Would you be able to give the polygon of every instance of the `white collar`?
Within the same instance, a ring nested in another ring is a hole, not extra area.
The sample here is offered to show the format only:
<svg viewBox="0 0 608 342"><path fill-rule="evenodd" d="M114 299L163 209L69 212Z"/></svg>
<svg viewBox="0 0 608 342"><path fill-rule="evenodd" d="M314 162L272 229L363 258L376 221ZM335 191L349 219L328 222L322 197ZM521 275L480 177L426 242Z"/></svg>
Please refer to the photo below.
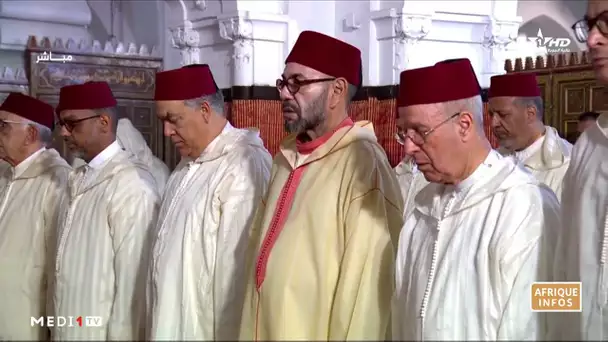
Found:
<svg viewBox="0 0 608 342"><path fill-rule="evenodd" d="M105 162L109 160L117 154L122 148L116 140L108 146L90 161L87 165L93 169L97 169L103 166Z"/></svg>
<svg viewBox="0 0 608 342"><path fill-rule="evenodd" d="M486 175L486 171L500 160L500 155L495 150L491 150L483 162L483 163L478 166L472 174L458 184L452 186L454 191L458 193L469 189L476 183L480 181Z"/></svg>
<svg viewBox="0 0 608 342"><path fill-rule="evenodd" d="M196 160L207 153L209 153L209 151L212 151L219 142L221 139L222 135L226 134L226 133L231 131L235 128L227 121L226 124L222 130L203 151Z"/></svg>
<svg viewBox="0 0 608 342"><path fill-rule="evenodd" d="M546 137L546 134L544 134L540 137L530 145L524 149L520 151L515 151L514 154L518 161L523 162L527 160L530 157L535 154L541 149Z"/></svg>
<svg viewBox="0 0 608 342"><path fill-rule="evenodd" d="M23 174L23 173L33 162L36 157L46 150L46 149L47 148L43 147L42 148L33 153L17 165L14 167L13 174L13 178L16 178Z"/></svg>

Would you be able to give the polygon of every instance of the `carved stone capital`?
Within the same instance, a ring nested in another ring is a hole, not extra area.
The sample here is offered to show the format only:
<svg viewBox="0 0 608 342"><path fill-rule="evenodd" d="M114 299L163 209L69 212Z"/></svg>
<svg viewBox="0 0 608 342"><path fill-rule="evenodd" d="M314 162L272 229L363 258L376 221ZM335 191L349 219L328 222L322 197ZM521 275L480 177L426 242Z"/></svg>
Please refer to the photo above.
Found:
<svg viewBox="0 0 608 342"><path fill-rule="evenodd" d="M395 35L397 39L409 42L416 42L427 36L430 31L432 24L432 19L430 15L408 14L402 14L395 18L393 27Z"/></svg>
<svg viewBox="0 0 608 342"><path fill-rule="evenodd" d="M371 18L376 28L376 38L379 43L381 58L387 61L392 59L393 74L392 78L398 77L398 72L412 67L411 59L416 55L416 43L426 37L431 30L432 24L433 13L406 13L398 9L394 8L372 12Z"/></svg>
<svg viewBox="0 0 608 342"><path fill-rule="evenodd" d="M200 63L200 34L192 28L192 22L186 20L183 27L171 29L172 46L180 50L180 54L182 58L181 65L197 64Z"/></svg>
<svg viewBox="0 0 608 342"><path fill-rule="evenodd" d="M253 39L253 25L251 21L243 18L237 17L230 18L219 20L219 28L220 36L224 39L232 41L247 40Z"/></svg>
<svg viewBox="0 0 608 342"><path fill-rule="evenodd" d="M499 20L492 17L486 25L484 35L484 39L482 43L484 47L492 49L503 49L517 40L518 32L521 20Z"/></svg>

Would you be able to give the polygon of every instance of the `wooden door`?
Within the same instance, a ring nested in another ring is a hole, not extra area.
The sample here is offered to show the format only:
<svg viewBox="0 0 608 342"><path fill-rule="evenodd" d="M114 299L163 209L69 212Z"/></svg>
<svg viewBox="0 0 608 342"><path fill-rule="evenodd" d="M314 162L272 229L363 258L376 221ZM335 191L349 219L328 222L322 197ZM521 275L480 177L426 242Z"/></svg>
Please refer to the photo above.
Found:
<svg viewBox="0 0 608 342"><path fill-rule="evenodd" d="M568 72L552 75L552 104L555 109L552 124L559 131L562 136L570 141L576 141L579 135L577 131L578 120L578 116L582 113L591 109L590 101L591 99L592 88L597 87L596 81L592 71L577 72Z"/></svg>
<svg viewBox="0 0 608 342"><path fill-rule="evenodd" d="M161 122L157 119L155 111L155 102L151 100L138 100L119 98L117 101L117 106L118 116L121 118L128 118L132 123L142 134L148 145L154 154L156 156L162 160L164 159L164 148Z"/></svg>

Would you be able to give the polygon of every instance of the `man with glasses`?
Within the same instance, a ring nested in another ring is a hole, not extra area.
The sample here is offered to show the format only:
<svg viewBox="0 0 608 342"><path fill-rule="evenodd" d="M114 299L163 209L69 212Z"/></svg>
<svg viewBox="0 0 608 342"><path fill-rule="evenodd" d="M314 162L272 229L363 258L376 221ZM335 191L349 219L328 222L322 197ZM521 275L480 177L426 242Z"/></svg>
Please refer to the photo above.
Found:
<svg viewBox="0 0 608 342"><path fill-rule="evenodd" d="M570 166L563 180L562 205L562 223L557 245L554 280L559 281L573 281L582 283L581 299L582 313L551 314L549 339L572 340L606 340L608 333L608 161L608 114L604 113L598 117L597 121L580 136L573 148ZM605 86L608 85L608 2L589 0L585 17L573 26L578 39L587 43L596 79Z"/></svg>
<svg viewBox="0 0 608 342"><path fill-rule="evenodd" d="M498 152L505 156L512 156L516 159L541 182L549 186L559 198L561 194L562 180L569 165L572 145L560 136L555 128L543 125L543 105L540 88L538 86L535 74L528 73L526 74L510 74L491 77L491 83L488 95L489 114L494 135L498 138L500 146Z"/></svg>
<svg viewBox="0 0 608 342"><path fill-rule="evenodd" d="M51 106L37 99L18 93L10 93L0 108L0 158L8 162L9 166L0 178L0 308L0 340L48 340L48 328L30 324L31 318L47 317L47 311L45 306L47 287L47 265L52 259L51 245L56 232L58 205L66 195L67 182L71 168L56 150L44 147L51 137L54 119L54 110Z"/></svg>
<svg viewBox="0 0 608 342"><path fill-rule="evenodd" d="M162 121L165 135L173 141L183 158L170 177L163 199L153 245L149 285L150 302L147 310L150 315L148 340L195 340L234 341L238 338L245 286L246 250L255 209L265 193L270 176L272 157L265 147L257 129L241 129L233 127L227 120L222 92L217 86L208 65L191 65L183 68L157 73L155 96L158 118Z"/></svg>
<svg viewBox="0 0 608 342"><path fill-rule="evenodd" d="M384 340L389 326L390 300L393 291L394 247L402 222L402 201L397 180L369 122L354 122L348 117L347 108L362 81L361 52L355 47L334 38L312 31L303 31L286 60L286 66L277 86L283 105L283 116L286 128L291 134L284 140L274 161L270 187L264 200L260 203L254 223L250 248L248 282L240 340Z"/></svg>
<svg viewBox="0 0 608 342"><path fill-rule="evenodd" d="M88 325L76 328L69 326L53 326L51 333L53 340L142 340L144 331L145 279L148 253L145 248L149 232L156 222L160 198L152 175L145 165L120 147L116 140L117 119L115 108L117 104L107 82L89 82L61 88L57 110L62 136L71 150L81 156L87 164L76 169L70 176L68 188L68 198L60 205L59 230L56 241L54 270L50 303L52 317L98 316L94 326Z"/></svg>
<svg viewBox="0 0 608 342"><path fill-rule="evenodd" d="M479 86L470 62L465 59L401 72L398 109L403 119L406 152L411 154L426 179L432 182L417 195L413 212L408 218L401 232L396 263L396 289L392 314L393 340L535 340L543 336L539 318L531 309L531 286L533 281L544 280L539 255L541 246L540 239L546 227L551 228L558 224L559 204L555 194L509 158L504 158L492 149L484 133L482 105Z"/></svg>
<svg viewBox="0 0 608 342"><path fill-rule="evenodd" d="M404 220L410 215L414 208L414 199L418 192L423 188L430 183L425 179L423 174L419 171L414 159L411 155L406 155L404 159L394 168L399 183L403 198L404 204ZM397 128L396 139L399 144L404 145L406 136L403 130L402 123L403 118L398 115L397 120Z"/></svg>

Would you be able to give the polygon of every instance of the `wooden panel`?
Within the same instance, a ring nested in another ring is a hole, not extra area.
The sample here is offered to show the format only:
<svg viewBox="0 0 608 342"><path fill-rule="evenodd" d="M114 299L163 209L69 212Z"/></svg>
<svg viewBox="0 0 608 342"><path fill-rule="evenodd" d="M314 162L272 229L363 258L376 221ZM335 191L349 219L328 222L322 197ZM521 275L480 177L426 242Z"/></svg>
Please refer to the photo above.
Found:
<svg viewBox="0 0 608 342"><path fill-rule="evenodd" d="M156 108L153 100L144 101L144 100L117 99L117 108L119 117L127 117L142 134L148 145L156 156L162 159L164 155L163 138L162 134L161 123L156 117L155 112Z"/></svg>
<svg viewBox="0 0 608 342"><path fill-rule="evenodd" d="M597 85L592 85L589 92L590 96L589 97L589 110L599 112L604 111L608 111L608 91L605 87Z"/></svg>

